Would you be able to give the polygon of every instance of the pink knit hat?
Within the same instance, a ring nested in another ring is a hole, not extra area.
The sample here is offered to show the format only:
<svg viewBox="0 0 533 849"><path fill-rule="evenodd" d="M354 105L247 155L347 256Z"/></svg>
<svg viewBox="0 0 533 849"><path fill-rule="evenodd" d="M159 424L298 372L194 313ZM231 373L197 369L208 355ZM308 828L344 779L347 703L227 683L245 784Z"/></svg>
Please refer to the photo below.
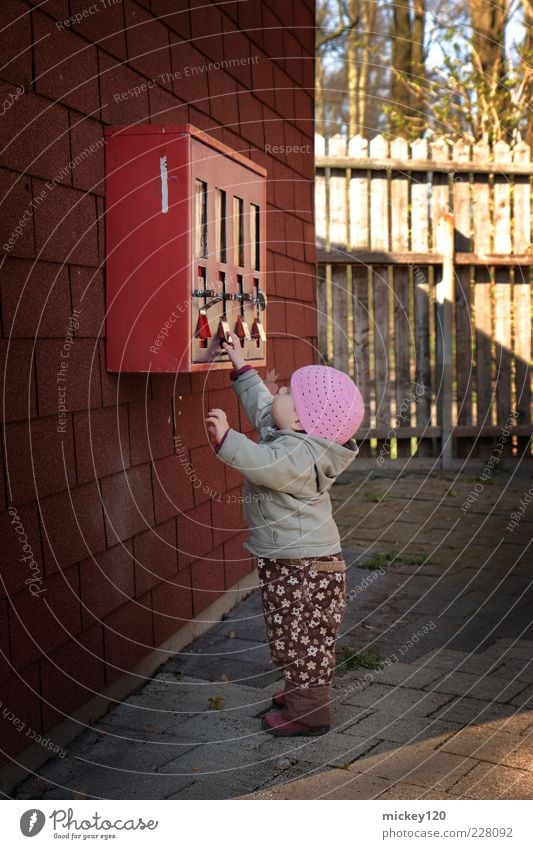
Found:
<svg viewBox="0 0 533 849"><path fill-rule="evenodd" d="M310 365L298 369L292 374L290 385L293 401L302 426L307 433L343 444L355 434L364 416L364 401L358 388L349 375L332 367L320 365Z"/></svg>

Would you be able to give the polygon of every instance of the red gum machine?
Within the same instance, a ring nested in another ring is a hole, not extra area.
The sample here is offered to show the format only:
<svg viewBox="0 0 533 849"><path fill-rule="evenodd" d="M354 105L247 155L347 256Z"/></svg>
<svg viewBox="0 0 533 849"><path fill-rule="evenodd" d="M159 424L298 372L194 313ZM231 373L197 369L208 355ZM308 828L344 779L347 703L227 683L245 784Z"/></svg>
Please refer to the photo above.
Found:
<svg viewBox="0 0 533 849"><path fill-rule="evenodd" d="M115 372L190 372L233 367L228 355L220 348L221 340L236 341L241 347L244 359L259 367L266 365L265 285L266 265L265 217L266 205L266 170L192 125L105 126L106 176L106 302L107 370Z"/></svg>

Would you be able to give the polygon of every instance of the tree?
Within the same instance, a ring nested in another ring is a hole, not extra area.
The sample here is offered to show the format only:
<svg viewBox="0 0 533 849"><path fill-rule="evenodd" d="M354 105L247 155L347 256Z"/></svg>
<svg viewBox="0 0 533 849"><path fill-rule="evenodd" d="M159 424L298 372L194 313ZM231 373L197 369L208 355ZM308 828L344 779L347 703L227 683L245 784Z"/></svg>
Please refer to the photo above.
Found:
<svg viewBox="0 0 533 849"><path fill-rule="evenodd" d="M391 69L392 73L391 102L384 108L390 119L389 128L394 134L408 138L416 138L421 135L425 127L426 98L425 93L425 50L424 45L425 23L425 0L405 0L400 3L394 3L390 35L392 43L392 60Z"/></svg>
<svg viewBox="0 0 533 849"><path fill-rule="evenodd" d="M385 107L391 118L391 127L396 135L416 137L424 132L454 139L463 138L473 144L481 139L494 142L502 139L510 142L524 131L531 137L533 99L531 62L532 32L532 0L520 0L524 5L525 40L521 50L515 57L512 46L507 45L509 19L517 12L511 6L511 0L469 0L468 6L451 0L446 5L436 4L431 10L432 27L423 38L413 38L413 45L426 42L425 60L412 58L410 75L402 68L393 66L392 73L410 93L409 108L394 108L394 104ZM436 44L441 55L441 62L428 68L427 57ZM425 120L421 125L418 119L424 112Z"/></svg>
<svg viewBox="0 0 533 849"><path fill-rule="evenodd" d="M350 0L350 19L361 23L361 30L354 28L349 32L347 39L348 111L348 131L349 137L359 134L365 135L368 95L368 91L372 45L376 15L377 3L373 0Z"/></svg>
<svg viewBox="0 0 533 849"><path fill-rule="evenodd" d="M316 130L323 135L331 135L343 131L350 136L357 134L372 135L384 127L383 98L388 97L388 63L383 65L383 57L388 48L386 37L388 7L377 0L339 0L335 3L324 0L318 3L316 15L317 47L316 76Z"/></svg>
<svg viewBox="0 0 533 849"><path fill-rule="evenodd" d="M325 135L344 132L350 137L358 133L368 137L383 131L409 139L435 135L468 141L512 141L523 135L533 145L533 0L448 0L400 0L391 4L374 0L320 0L317 9L317 131ZM519 46L511 42L511 37L517 28L509 23L524 25L524 36Z"/></svg>
<svg viewBox="0 0 533 849"><path fill-rule="evenodd" d="M521 82L517 97L518 101L522 100L525 105L525 134L527 143L533 147L533 0L522 0L524 19L524 27L525 33L523 43L519 52L521 65L522 82Z"/></svg>

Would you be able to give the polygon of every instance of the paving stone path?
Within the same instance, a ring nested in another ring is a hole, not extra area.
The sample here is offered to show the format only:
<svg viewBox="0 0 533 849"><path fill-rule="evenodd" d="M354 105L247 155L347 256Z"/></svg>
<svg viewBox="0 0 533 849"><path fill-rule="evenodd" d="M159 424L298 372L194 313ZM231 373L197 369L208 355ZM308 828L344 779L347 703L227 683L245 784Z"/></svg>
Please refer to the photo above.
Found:
<svg viewBox="0 0 533 849"><path fill-rule="evenodd" d="M458 473L403 472L360 462L357 469L342 476L333 488L332 498L348 567L348 606L338 643L338 666L335 678L334 725L325 737L277 738L262 730L260 716L272 707L270 699L283 677L271 663L258 591L254 591L208 632L167 661L145 685L71 743L64 758L55 757L15 789L13 798L76 799L154 799L309 798L360 799L533 798L533 567L533 504L512 532L506 529L511 515L531 484L530 469L509 467L491 475L466 511L462 508L479 479L479 470Z"/></svg>

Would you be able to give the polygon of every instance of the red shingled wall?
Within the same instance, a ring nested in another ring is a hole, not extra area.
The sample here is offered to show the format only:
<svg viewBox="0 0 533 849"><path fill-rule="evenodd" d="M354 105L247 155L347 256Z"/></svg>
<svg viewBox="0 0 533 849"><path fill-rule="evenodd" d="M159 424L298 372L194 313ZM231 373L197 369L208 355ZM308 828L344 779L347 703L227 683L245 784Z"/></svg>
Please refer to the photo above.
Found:
<svg viewBox="0 0 533 849"><path fill-rule="evenodd" d="M251 0L206 7L206 0L177 3L167 0L114 2L68 26L56 25L92 5L78 0L4 1L0 81L2 98L0 183L1 195L0 246L5 244L34 198L33 213L3 258L0 270L0 292L4 391L0 491L3 566L0 590L0 712L0 765L29 745L26 729L43 734L133 666L253 568L253 560L241 545L246 537L240 504L224 496L241 494L242 477L215 458L203 420L210 406L225 408L232 426L252 435L250 424L235 402L227 372L172 376L113 375L105 372L104 277L104 151L101 143L104 124L191 122L268 168L268 377L285 384L295 368L312 362L316 331L314 307L313 147L314 7L312 0ZM78 319L68 357L65 432L58 433L58 371L71 317ZM250 56L260 58L252 64L211 71L186 80L163 76L189 66ZM192 483L173 441L178 434L197 477L222 495L219 501ZM155 78L160 82L135 97L118 101L113 95ZM265 145L301 145L302 152L285 154L265 151ZM25 580L41 576L32 586L43 591L33 597ZM70 167L93 144L96 150Z"/></svg>

